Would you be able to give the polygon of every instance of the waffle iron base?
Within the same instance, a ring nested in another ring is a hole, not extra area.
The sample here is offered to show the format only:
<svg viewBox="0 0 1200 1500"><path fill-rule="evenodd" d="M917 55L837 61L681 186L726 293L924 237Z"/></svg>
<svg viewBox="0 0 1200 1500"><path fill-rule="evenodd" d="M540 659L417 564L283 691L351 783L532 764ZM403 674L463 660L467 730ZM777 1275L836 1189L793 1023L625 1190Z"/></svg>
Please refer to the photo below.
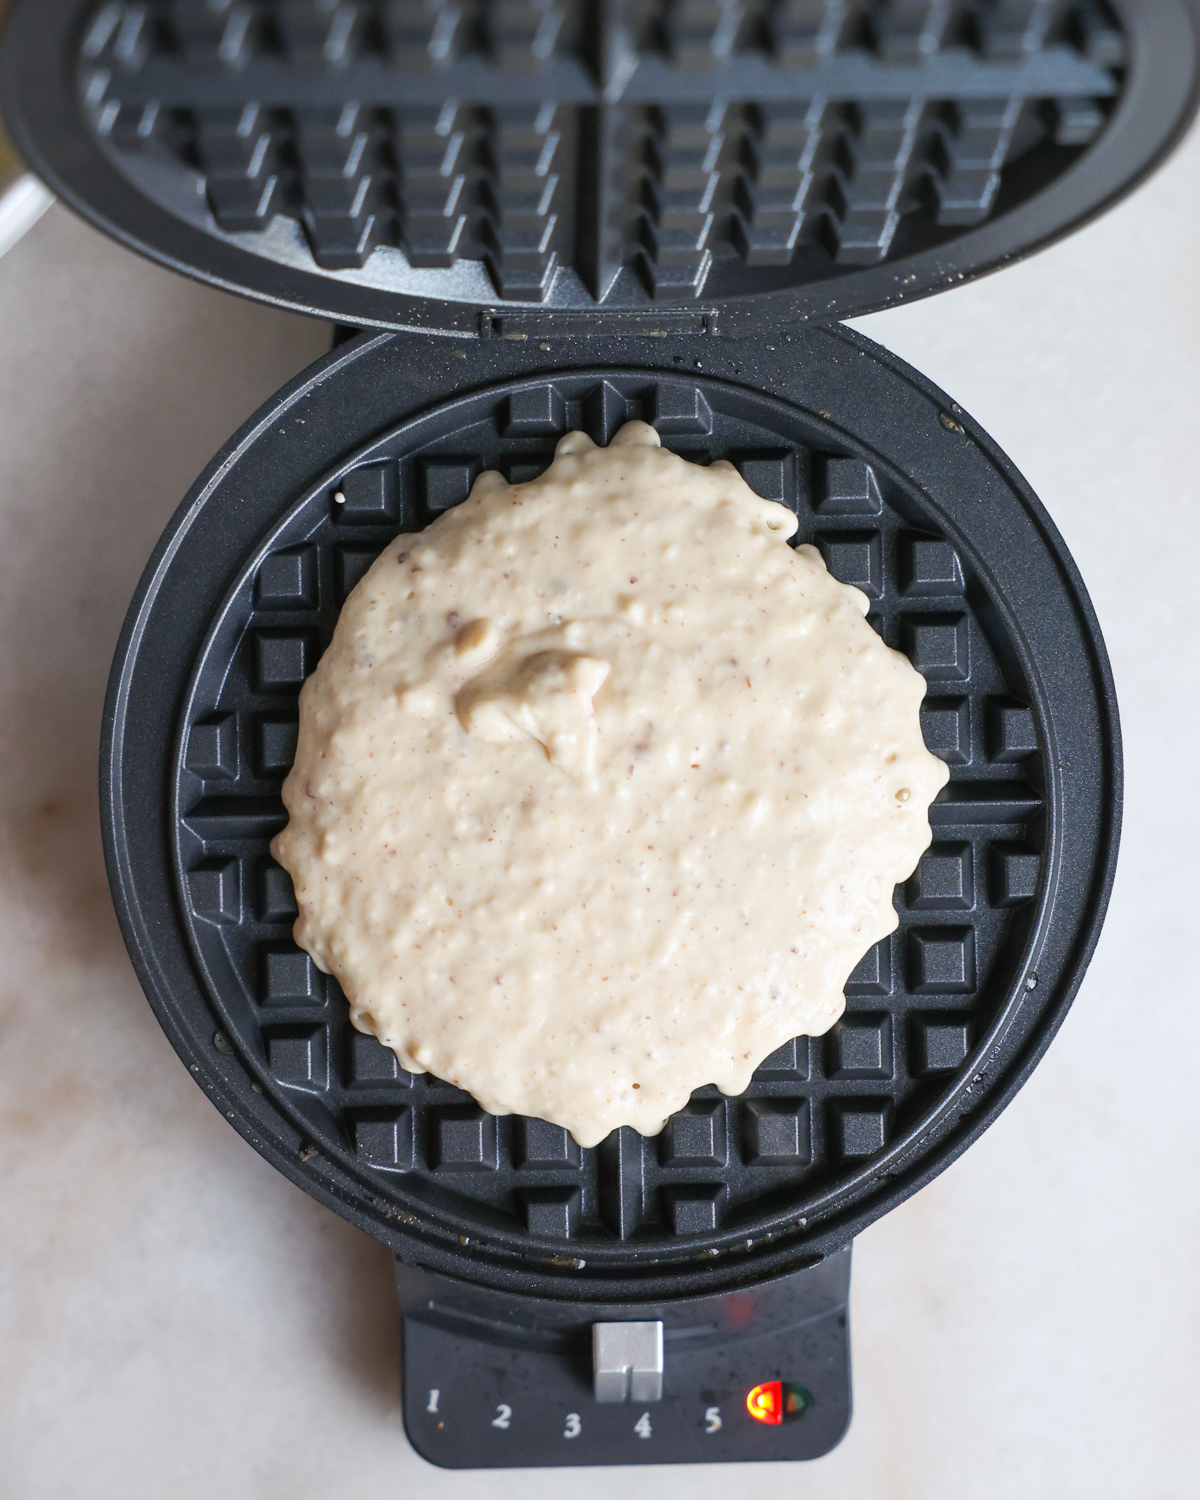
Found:
<svg viewBox="0 0 1200 1500"><path fill-rule="evenodd" d="M829 1452L846 1433L852 1413L848 1307L850 1247L761 1287L637 1306L636 1318L663 1324L664 1373L661 1400L599 1402L594 1398L592 1325L630 1319L630 1310L620 1304L565 1304L462 1285L397 1263L397 1285L403 1317L403 1402L406 1433L420 1455L445 1468L480 1468L808 1460ZM777 1380L782 1388L778 1422L752 1418L747 1399L752 1390Z"/></svg>
<svg viewBox="0 0 1200 1500"><path fill-rule="evenodd" d="M882 350L844 329L816 328L745 342L675 328L598 337L452 339L364 334L341 346L270 401L214 461L172 521L143 577L118 650L106 712L102 778L107 858L125 936L152 1004L182 1057L228 1119L279 1169L411 1263L470 1283L558 1301L632 1303L716 1293L781 1277L830 1252L945 1167L1012 1097L1061 1022L1095 943L1115 863L1120 767L1115 702L1103 644L1080 580L1048 517L1006 459L947 397ZM666 444L701 462L729 456L759 492L793 505L834 573L869 593L873 624L927 675L926 740L951 764L951 781L932 811L934 846L897 895L900 930L868 954L847 985L847 1014L826 1038L791 1042L765 1063L741 1099L702 1089L655 1141L623 1129L585 1153L545 1122L485 1116L468 1097L432 1078L402 1074L387 1051L350 1029L343 997L291 942L292 893L266 847L285 816L278 792L294 747L297 689L330 636L343 597L385 541L463 498L481 462L522 479L547 462L560 432L581 425L601 442L634 415L655 422Z"/></svg>

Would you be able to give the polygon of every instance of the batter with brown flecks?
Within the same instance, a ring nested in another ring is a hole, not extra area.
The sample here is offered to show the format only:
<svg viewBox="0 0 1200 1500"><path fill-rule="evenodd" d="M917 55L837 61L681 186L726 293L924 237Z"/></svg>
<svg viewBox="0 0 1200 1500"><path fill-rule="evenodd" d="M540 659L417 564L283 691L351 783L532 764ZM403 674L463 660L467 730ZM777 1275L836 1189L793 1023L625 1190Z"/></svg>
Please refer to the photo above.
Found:
<svg viewBox="0 0 1200 1500"><path fill-rule="evenodd" d="M578 432L563 437L547 473L524 485L483 473L465 503L389 545L346 602L331 645L302 691L298 756L283 789L290 820L272 850L293 877L300 914L294 936L349 997L353 1023L393 1048L406 1069L432 1072L470 1092L487 1111L538 1116L565 1126L588 1147L622 1124L652 1135L704 1083L738 1094L765 1056L796 1034L823 1034L842 1012L844 982L863 953L898 925L890 896L930 844L929 805L949 774L923 744L918 713L926 683L865 621L866 597L831 578L815 548L788 546L796 515L755 495L728 462L700 468L662 449L653 428L631 421L604 450Z"/></svg>

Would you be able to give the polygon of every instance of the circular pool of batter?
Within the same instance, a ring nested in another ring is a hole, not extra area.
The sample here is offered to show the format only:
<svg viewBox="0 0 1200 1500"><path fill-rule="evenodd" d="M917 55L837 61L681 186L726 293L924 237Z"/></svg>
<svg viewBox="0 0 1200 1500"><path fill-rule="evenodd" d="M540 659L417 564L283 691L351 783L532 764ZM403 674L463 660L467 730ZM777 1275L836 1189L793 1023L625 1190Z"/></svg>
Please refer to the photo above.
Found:
<svg viewBox="0 0 1200 1500"><path fill-rule="evenodd" d="M842 1013L845 980L864 952L898 925L891 894L931 842L927 810L949 772L923 745L919 715L925 680L866 623L866 596L832 578L814 547L790 547L796 515L755 495L730 463L700 467L662 449L652 427L630 421L604 450L578 432L561 439L551 468L525 485L482 474L464 503L386 548L344 605L332 643L301 692L298 753L282 793L291 820L271 848L293 877L300 914L294 937L346 992L354 1024L392 1047L409 1071L429 1071L470 1092L487 1111L545 1117L591 1147L621 1124L652 1135L704 1083L739 1094L761 1060L792 1036L824 1033Z"/></svg>

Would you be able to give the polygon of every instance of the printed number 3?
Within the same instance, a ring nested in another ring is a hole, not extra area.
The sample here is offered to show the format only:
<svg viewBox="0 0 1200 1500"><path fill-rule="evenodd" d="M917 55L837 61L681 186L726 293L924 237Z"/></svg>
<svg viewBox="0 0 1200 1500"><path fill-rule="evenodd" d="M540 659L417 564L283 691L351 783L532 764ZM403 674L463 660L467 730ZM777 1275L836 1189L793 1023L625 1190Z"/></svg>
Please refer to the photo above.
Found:
<svg viewBox="0 0 1200 1500"><path fill-rule="evenodd" d="M497 1413L491 1424L494 1427L502 1429L508 1429L510 1425L510 1419L512 1415L512 1408L505 1404L501 1404L496 1407Z"/></svg>
<svg viewBox="0 0 1200 1500"><path fill-rule="evenodd" d="M652 1430L649 1413L645 1411L634 1426L634 1430L642 1439L649 1439L652 1434Z"/></svg>
<svg viewBox="0 0 1200 1500"><path fill-rule="evenodd" d="M573 1412L566 1415L563 1437L569 1439L577 1437L581 1431L581 1421L578 1414Z"/></svg>
<svg viewBox="0 0 1200 1500"><path fill-rule="evenodd" d="M706 1434L712 1434L722 1429L722 1423L719 1407L714 1406L706 1409L704 1416Z"/></svg>

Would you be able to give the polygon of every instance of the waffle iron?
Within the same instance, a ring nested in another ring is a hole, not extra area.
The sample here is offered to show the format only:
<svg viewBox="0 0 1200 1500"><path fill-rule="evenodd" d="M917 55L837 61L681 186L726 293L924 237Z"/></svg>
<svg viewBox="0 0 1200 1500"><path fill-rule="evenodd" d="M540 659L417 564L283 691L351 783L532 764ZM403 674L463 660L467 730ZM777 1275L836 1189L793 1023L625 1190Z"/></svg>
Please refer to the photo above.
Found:
<svg viewBox="0 0 1200 1500"><path fill-rule="evenodd" d="M66 202L131 247L211 284L335 323L334 349L270 400L216 456L171 521L140 582L116 654L104 720L101 811L112 894L141 984L183 1062L241 1135L296 1184L392 1249L403 1316L403 1419L414 1447L437 1465L474 1467L816 1458L837 1443L850 1420L849 1247L855 1234L943 1170L997 1115L1037 1063L1067 1011L1097 939L1116 862L1122 774L1115 693L1096 617L1055 526L1012 464L948 395L837 320L937 291L1018 258L1096 215L1154 168L1186 127L1195 105L1200 10L1190 0L111 0L23 0L2 53L6 116L23 155ZM736 1099L702 1087L654 1140L623 1128L589 1151L544 1121L486 1115L459 1089L401 1071L391 1053L350 1027L344 997L291 941L294 893L268 853L296 740L298 689L329 640L342 602L385 543L462 500L482 467L530 479L576 426L603 444L631 417L653 422L667 446L701 464L729 457L759 494L789 504L835 575L867 592L873 626L925 674L924 737L952 772L931 813L932 847L895 898L900 927L853 971L843 1020L824 1038L789 1041Z"/></svg>

